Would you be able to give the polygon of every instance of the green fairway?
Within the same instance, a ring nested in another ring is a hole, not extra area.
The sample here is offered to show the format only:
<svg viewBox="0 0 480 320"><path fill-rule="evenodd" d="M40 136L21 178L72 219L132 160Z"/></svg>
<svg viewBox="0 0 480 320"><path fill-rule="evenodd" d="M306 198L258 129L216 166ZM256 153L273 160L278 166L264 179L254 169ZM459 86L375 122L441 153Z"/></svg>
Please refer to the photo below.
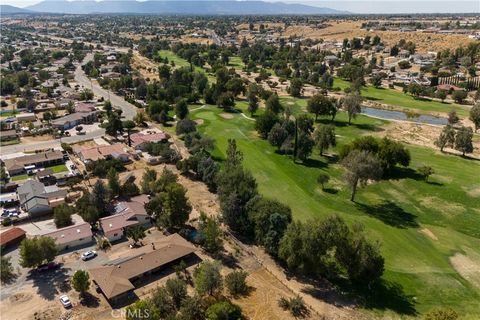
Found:
<svg viewBox="0 0 480 320"><path fill-rule="evenodd" d="M192 118L205 120L199 129L216 140L217 149L213 152L216 157L224 158L228 139L233 137L244 154L244 164L256 176L260 192L265 196L275 198L290 205L296 219L313 219L339 213L348 223L360 222L364 225L369 237L381 241L386 263L385 280L397 286L388 290L375 302L368 304L373 312L387 314L393 312L412 315L412 307L421 314L434 308L449 306L467 318L474 319L480 317L480 288L474 286L480 279L466 280L455 269L449 259L457 253L463 254L466 260L478 265L480 261L480 184L479 176L480 162L442 154L434 150L408 145L413 160L409 169L400 170L395 179L379 182L360 189L356 203L349 201L350 191L344 183L342 178L343 170L333 158L319 157L317 151L308 162L294 164L290 157L278 154L268 142L259 139L254 129L254 121L245 118L240 114L233 114L233 119L226 119L220 116L221 110L213 105L191 112ZM358 136L380 130L386 121L359 116L351 126L346 125L346 114L339 113L335 122L338 141L336 149ZM419 178L414 169L427 164L435 170L428 183ZM315 181L321 171L329 174L331 179L325 192ZM293 102L292 109L299 113L304 106L305 100L291 100L284 98L282 102ZM245 110L246 103L236 103L241 110Z"/></svg>
<svg viewBox="0 0 480 320"><path fill-rule="evenodd" d="M367 86L362 88L361 93L364 98L386 104L406 109L414 109L420 112L438 112L447 113L454 109L459 116L466 117L468 116L468 108L457 104L447 103L442 103L438 101L433 101L421 98L416 99L409 95L392 89L380 88L376 88L372 86ZM350 86L350 83L335 76L333 87L340 87L342 90Z"/></svg>
<svg viewBox="0 0 480 320"><path fill-rule="evenodd" d="M158 55L163 58L167 58L171 63L173 61L175 64L175 66L182 67L190 67L190 63L186 60L180 57L173 52L169 50L160 50L159 52L158 50ZM209 73L204 69L200 67L196 66L193 66L195 70L206 74L210 83L215 81L215 76Z"/></svg>
<svg viewBox="0 0 480 320"><path fill-rule="evenodd" d="M232 56L229 60L229 67L233 67L237 70L239 71L243 69L245 66L245 65L239 56Z"/></svg>

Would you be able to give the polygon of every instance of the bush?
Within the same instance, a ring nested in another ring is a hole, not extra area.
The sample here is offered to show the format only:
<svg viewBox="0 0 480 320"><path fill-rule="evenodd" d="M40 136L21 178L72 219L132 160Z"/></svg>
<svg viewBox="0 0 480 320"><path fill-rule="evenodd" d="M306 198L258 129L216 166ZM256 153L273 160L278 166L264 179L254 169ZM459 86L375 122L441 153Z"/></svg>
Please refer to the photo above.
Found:
<svg viewBox="0 0 480 320"><path fill-rule="evenodd" d="M101 178L105 178L107 173L113 167L117 172L121 172L125 170L124 164L121 160L117 159L112 159L108 160L104 159L99 159L101 160L93 161L91 162L86 165L86 169L91 172L92 172L92 174Z"/></svg>
<svg viewBox="0 0 480 320"><path fill-rule="evenodd" d="M241 319L242 316L240 307L228 301L219 302L214 304L208 308L206 312L206 316L208 320L234 320Z"/></svg>
<svg viewBox="0 0 480 320"><path fill-rule="evenodd" d="M12 223L11 219L9 217L5 218L2 222L2 226L10 226Z"/></svg>
<svg viewBox="0 0 480 320"><path fill-rule="evenodd" d="M309 314L309 311L302 297L298 296L288 299L281 297L278 302L279 306L284 310L288 310L295 318L299 317L303 317Z"/></svg>
<svg viewBox="0 0 480 320"><path fill-rule="evenodd" d="M237 296L246 294L248 291L248 287L246 283L246 278L248 275L248 273L244 271L234 271L230 273L225 277L225 285L232 296Z"/></svg>

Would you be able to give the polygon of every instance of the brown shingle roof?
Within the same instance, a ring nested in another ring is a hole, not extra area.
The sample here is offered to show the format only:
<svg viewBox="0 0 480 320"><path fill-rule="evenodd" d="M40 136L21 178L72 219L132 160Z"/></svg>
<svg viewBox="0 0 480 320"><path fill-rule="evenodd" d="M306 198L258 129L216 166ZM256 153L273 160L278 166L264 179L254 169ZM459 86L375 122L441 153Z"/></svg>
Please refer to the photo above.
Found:
<svg viewBox="0 0 480 320"><path fill-rule="evenodd" d="M50 151L38 153L37 154L27 155L11 159L7 159L3 162L5 162L5 166L8 171L12 169L23 169L25 165L40 163L47 161L58 160L63 159L63 152L56 150L54 151Z"/></svg>
<svg viewBox="0 0 480 320"><path fill-rule="evenodd" d="M148 246L148 251L134 256L124 257L111 261L103 266L89 270L89 272L92 278L102 290L105 296L109 299L133 289L134 287L130 280L147 272L158 268L178 259L195 252L196 248L178 234L173 234L155 243L154 247Z"/></svg>
<svg viewBox="0 0 480 320"><path fill-rule="evenodd" d="M1 233L0 234L0 244L2 247L15 240L19 238L24 237L26 232L22 229L17 227L13 227Z"/></svg>

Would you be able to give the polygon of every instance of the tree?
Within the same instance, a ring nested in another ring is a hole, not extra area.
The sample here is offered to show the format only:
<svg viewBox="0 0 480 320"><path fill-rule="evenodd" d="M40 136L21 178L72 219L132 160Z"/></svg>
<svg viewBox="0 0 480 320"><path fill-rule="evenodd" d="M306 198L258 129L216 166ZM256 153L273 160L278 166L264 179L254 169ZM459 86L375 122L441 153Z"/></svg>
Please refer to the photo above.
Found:
<svg viewBox="0 0 480 320"><path fill-rule="evenodd" d="M322 190L325 190L325 185L330 179L329 175L324 173L321 173L317 178L317 182L322 185Z"/></svg>
<svg viewBox="0 0 480 320"><path fill-rule="evenodd" d="M188 105L187 101L185 99L181 99L176 103L175 107L175 111L177 119L183 120L184 119L188 116L189 112Z"/></svg>
<svg viewBox="0 0 480 320"><path fill-rule="evenodd" d="M148 300L138 300L134 303L125 308L126 320L159 320L160 318L159 310L152 301L147 299Z"/></svg>
<svg viewBox="0 0 480 320"><path fill-rule="evenodd" d="M455 137L455 141L454 148L459 151L461 151L463 156L465 156L465 153L469 153L473 152L473 146L472 142L473 136L473 132L472 128L468 127L462 126L458 131Z"/></svg>
<svg viewBox="0 0 480 320"><path fill-rule="evenodd" d="M346 170L345 177L347 184L352 188L351 201L354 201L357 189L358 184L365 185L368 180L377 180L382 176L382 171L380 163L374 156L367 152L363 151L353 150L342 160L342 164Z"/></svg>
<svg viewBox="0 0 480 320"><path fill-rule="evenodd" d="M288 136L288 131L285 129L283 127L280 123L276 123L272 128L268 134L268 139L271 145L276 146L279 150L285 140Z"/></svg>
<svg viewBox="0 0 480 320"><path fill-rule="evenodd" d="M204 261L195 268L193 276L194 280L195 288L199 295L203 296L207 294L211 296L216 293L220 292L223 286L223 281L222 277L220 273L220 266L218 262L214 261Z"/></svg>
<svg viewBox="0 0 480 320"><path fill-rule="evenodd" d="M184 280L177 278L173 279L173 278L167 280L165 287L170 296L172 300L173 304L177 310L179 309L181 305L183 300L187 297L187 286Z"/></svg>
<svg viewBox="0 0 480 320"><path fill-rule="evenodd" d="M305 133L301 133L298 137L296 149L297 149L296 156L305 162L311 154L312 152L313 146L316 144L310 135Z"/></svg>
<svg viewBox="0 0 480 320"><path fill-rule="evenodd" d="M214 254L219 252L223 247L223 242L222 237L223 233L220 227L220 223L216 218L208 216L202 212L200 218L200 226L199 230L200 232L199 239L201 243L203 248L208 252Z"/></svg>
<svg viewBox="0 0 480 320"><path fill-rule="evenodd" d="M422 166L417 169L417 170L419 174L423 177L425 181L428 181L429 176L435 173L432 167L428 166Z"/></svg>
<svg viewBox="0 0 480 320"><path fill-rule="evenodd" d="M183 301L180 309L179 312L180 313L179 318L181 320L200 320L205 319L203 305L201 299L197 296L196 295L192 297L186 297Z"/></svg>
<svg viewBox="0 0 480 320"><path fill-rule="evenodd" d="M317 120L319 115L327 115L331 114L332 108L334 108L332 99L329 98L322 94L316 94L310 98L307 104L307 111L311 113L315 114L315 123Z"/></svg>
<svg viewBox="0 0 480 320"><path fill-rule="evenodd" d="M72 278L72 285L75 291L79 292L82 297L83 297L86 292L88 291L90 284L89 276L87 272L83 270L77 270L74 274Z"/></svg>
<svg viewBox="0 0 480 320"><path fill-rule="evenodd" d="M283 107L280 102L278 95L276 93L272 93L268 98L265 103L265 107L266 111L270 111L276 114L281 113L279 112L283 111Z"/></svg>
<svg viewBox="0 0 480 320"><path fill-rule="evenodd" d="M258 117L255 122L255 128L261 137L264 139L268 137L268 135L274 126L278 121L278 117L277 114L267 109L262 115L258 116Z"/></svg>
<svg viewBox="0 0 480 320"><path fill-rule="evenodd" d="M127 238L132 239L132 240L135 246L140 240L141 240L145 238L146 234L145 233L145 229L143 226L139 225L135 225L135 226L128 227L126 230L126 234Z"/></svg>
<svg viewBox="0 0 480 320"><path fill-rule="evenodd" d="M292 78L290 82L289 92L292 97L300 97L302 92L303 85L303 81L301 79L297 78Z"/></svg>
<svg viewBox="0 0 480 320"><path fill-rule="evenodd" d="M442 104L447 97L448 93L446 90L438 90L436 93L436 97L442 101Z"/></svg>
<svg viewBox="0 0 480 320"><path fill-rule="evenodd" d="M154 186L154 184L157 178L157 173L155 170L146 168L142 176L141 184L141 189L143 193L149 194L153 194Z"/></svg>
<svg viewBox="0 0 480 320"><path fill-rule="evenodd" d="M178 135L185 134L196 131L196 122L190 119L186 118L177 122L176 127L176 134Z"/></svg>
<svg viewBox="0 0 480 320"><path fill-rule="evenodd" d="M444 148L447 147L453 148L455 141L455 131L450 125L446 125L443 129L439 136L435 141L434 144L439 147L441 152L443 152Z"/></svg>
<svg viewBox="0 0 480 320"><path fill-rule="evenodd" d="M146 120L147 122L147 117L144 111L137 111L136 115L134 116L133 121L134 121L136 125L140 127L145 126Z"/></svg>
<svg viewBox="0 0 480 320"><path fill-rule="evenodd" d="M0 277L1 283L6 283L12 280L15 276L13 267L11 263L11 257L1 256L0 259Z"/></svg>
<svg viewBox="0 0 480 320"><path fill-rule="evenodd" d="M19 247L20 257L20 265L25 268L33 268L38 266L44 263L53 261L59 250L56 244L54 239L50 237L43 237L39 238L35 237L36 238L26 238L21 242Z"/></svg>
<svg viewBox="0 0 480 320"><path fill-rule="evenodd" d="M242 317L242 315L240 307L228 301L221 301L223 302L218 302L212 305L208 308L206 312L206 316L208 320L240 320Z"/></svg>
<svg viewBox="0 0 480 320"><path fill-rule="evenodd" d="M480 127L480 103L476 103L471 109L469 115L469 119L474 123L475 129L475 133Z"/></svg>
<svg viewBox="0 0 480 320"><path fill-rule="evenodd" d="M411 157L408 149L406 149L402 143L392 140L386 137L385 137L378 142L378 151L376 154L376 156L380 162L381 167L384 175L391 173L395 166L399 164L405 167L408 167L410 163Z"/></svg>
<svg viewBox="0 0 480 320"><path fill-rule="evenodd" d="M247 93L248 106L248 110L251 116L253 116L258 109L258 98L256 92L252 90L251 91L250 87Z"/></svg>
<svg viewBox="0 0 480 320"><path fill-rule="evenodd" d="M169 293L163 285L162 287L158 286L157 288L153 290L151 297L151 301L158 311L159 317L161 319L165 319L175 314L175 307Z"/></svg>
<svg viewBox="0 0 480 320"><path fill-rule="evenodd" d="M382 76L379 74L374 74L370 79L371 84L376 88L380 88L382 84Z"/></svg>
<svg viewBox="0 0 480 320"><path fill-rule="evenodd" d="M102 180L99 179L94 185L91 193L90 194L90 202L98 211L102 216L106 214L107 212L107 206L109 199L108 195L108 191L104 184Z"/></svg>
<svg viewBox="0 0 480 320"><path fill-rule="evenodd" d="M115 137L118 133L123 131L123 124L119 117L116 113L112 113L108 118L108 123L106 124L105 131L109 136Z"/></svg>
<svg viewBox="0 0 480 320"><path fill-rule="evenodd" d="M118 174L114 167L111 167L108 172L107 174L108 186L112 196L113 197L119 196L121 192L121 187Z"/></svg>
<svg viewBox="0 0 480 320"><path fill-rule="evenodd" d="M127 120L122 122L122 127L127 130L128 138L128 144L131 148L131 141L130 137L131 133L131 130L135 128L136 125L134 121L130 120Z"/></svg>
<svg viewBox="0 0 480 320"><path fill-rule="evenodd" d="M234 271L228 274L225 278L225 285L231 295L235 297L242 295L245 295L248 291L248 286L246 282L246 279L248 275L248 273L244 271L238 270L239 271Z"/></svg>
<svg viewBox="0 0 480 320"><path fill-rule="evenodd" d="M451 110L448 114L448 122L451 126L452 125L456 124L460 120L455 110Z"/></svg>
<svg viewBox="0 0 480 320"><path fill-rule="evenodd" d="M452 93L452 97L454 100L456 102L460 104L463 103L464 99L467 98L468 95L466 91L462 90L457 90Z"/></svg>
<svg viewBox="0 0 480 320"><path fill-rule="evenodd" d="M324 150L325 150L332 146L332 147L336 145L335 127L332 125L321 125L315 130L314 135L314 139L316 147L320 150L320 155L323 155Z"/></svg>
<svg viewBox="0 0 480 320"><path fill-rule="evenodd" d="M54 214L53 212L54 218L54 222L57 228L61 228L72 225L73 223L71 216L73 213L73 208L64 203L54 208Z"/></svg>
<svg viewBox="0 0 480 320"><path fill-rule="evenodd" d="M80 92L80 100L82 100L84 101L93 99L94 95L92 91L89 89L85 89Z"/></svg>
<svg viewBox="0 0 480 320"><path fill-rule="evenodd" d="M233 94L230 92L222 92L218 97L216 102L217 106L227 110L230 109L235 106L235 102Z"/></svg>
<svg viewBox="0 0 480 320"><path fill-rule="evenodd" d="M346 111L348 115L348 123L351 124L352 117L353 118L355 118L357 114L361 112L361 108L362 98L357 94L353 94L355 95L350 95L346 96L343 100L343 106Z"/></svg>
<svg viewBox="0 0 480 320"><path fill-rule="evenodd" d="M275 200L263 198L260 198L252 205L249 211L249 216L254 225L255 242L257 243L265 248L266 252L275 257L278 255L278 249L279 243L292 219L292 213L290 207Z"/></svg>
<svg viewBox="0 0 480 320"><path fill-rule="evenodd" d="M186 189L180 184L175 182L170 184L166 187L165 191L160 193L160 197L162 206L161 213L158 219L159 224L164 227L168 228L175 227L179 227L183 226L188 219L192 208L190 204L186 195Z"/></svg>
<svg viewBox="0 0 480 320"><path fill-rule="evenodd" d="M436 309L429 312L425 315L425 320L455 320L459 317L456 311L450 308L445 308L443 309Z"/></svg>

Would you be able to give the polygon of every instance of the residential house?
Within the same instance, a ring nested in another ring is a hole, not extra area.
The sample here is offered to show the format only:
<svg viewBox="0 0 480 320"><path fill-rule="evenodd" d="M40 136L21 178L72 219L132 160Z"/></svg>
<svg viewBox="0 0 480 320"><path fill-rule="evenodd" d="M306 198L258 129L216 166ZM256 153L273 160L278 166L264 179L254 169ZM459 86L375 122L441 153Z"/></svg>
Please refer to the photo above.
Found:
<svg viewBox="0 0 480 320"><path fill-rule="evenodd" d="M15 130L7 130L5 131L0 131L0 141L9 141L18 139L18 135Z"/></svg>
<svg viewBox="0 0 480 320"><path fill-rule="evenodd" d="M60 250L67 250L73 248L83 247L84 246L89 245L94 242L94 239L90 224L85 222L80 224L66 227L47 233L40 235L43 237L50 237L54 239L56 243Z"/></svg>
<svg viewBox="0 0 480 320"><path fill-rule="evenodd" d="M31 122L36 121L36 115L33 113L22 113L17 115L16 114L16 118L18 123L27 122Z"/></svg>
<svg viewBox="0 0 480 320"><path fill-rule="evenodd" d="M60 164L65 162L63 152L56 150L53 151L42 152L38 153L29 155L25 155L18 157L4 160L5 168L9 175L12 176L26 173L26 168L29 167L34 166L34 168L45 167Z"/></svg>
<svg viewBox="0 0 480 320"><path fill-rule="evenodd" d="M114 158L119 159L125 162L129 161L129 156L124 150L124 145L119 143L111 145L105 145L87 148L82 148L74 150L76 154L82 162L86 164L90 162L95 161L102 159L110 159Z"/></svg>
<svg viewBox="0 0 480 320"><path fill-rule="evenodd" d="M96 109L95 105L91 103L79 102L75 104L74 109L76 113L89 113L96 110Z"/></svg>
<svg viewBox="0 0 480 320"><path fill-rule="evenodd" d="M145 151L146 147L149 143L164 142L168 140L169 136L163 132L153 132L149 133L142 132L138 133L130 134L131 144L134 149L139 150Z"/></svg>
<svg viewBox="0 0 480 320"><path fill-rule="evenodd" d="M32 216L38 216L52 212L53 208L65 202L65 198L67 194L67 190L62 190L55 186L46 186L41 182L33 180L27 180L26 182L17 188L20 205L22 208Z"/></svg>
<svg viewBox="0 0 480 320"><path fill-rule="evenodd" d="M136 280L162 269L182 259L191 256L197 249L178 234L173 234L159 241L138 249L135 255L122 256L103 265L89 270L89 273L92 280L100 289L107 300L113 303L118 303L127 297L129 293L136 289L135 284Z"/></svg>
<svg viewBox="0 0 480 320"><path fill-rule="evenodd" d="M150 225L150 217L145 210L144 206L149 200L145 194L141 196L132 198L128 201L119 202L115 208L115 213L110 216L106 217L100 219L100 224L104 234L107 239L112 242L122 239L124 236L127 228L138 225L146 226Z"/></svg>
<svg viewBox="0 0 480 320"><path fill-rule="evenodd" d="M9 246L17 244L23 240L26 236L26 232L22 229L18 227L12 227L0 233L0 246L2 250Z"/></svg>
<svg viewBox="0 0 480 320"><path fill-rule="evenodd" d="M82 124L91 124L98 120L98 112L95 111L86 113L84 112L77 113L73 113L59 118L52 121L51 123L53 127L59 130L68 130Z"/></svg>

